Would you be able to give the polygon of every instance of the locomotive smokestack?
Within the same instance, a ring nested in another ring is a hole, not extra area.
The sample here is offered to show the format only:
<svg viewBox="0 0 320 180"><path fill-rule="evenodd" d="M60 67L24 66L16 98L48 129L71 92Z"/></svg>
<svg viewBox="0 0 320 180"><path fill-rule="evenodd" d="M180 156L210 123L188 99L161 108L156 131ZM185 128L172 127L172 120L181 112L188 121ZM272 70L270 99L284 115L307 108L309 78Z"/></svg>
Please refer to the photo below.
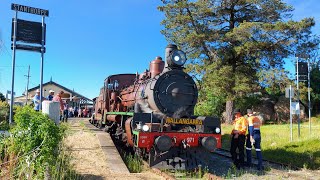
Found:
<svg viewBox="0 0 320 180"><path fill-rule="evenodd" d="M152 62L151 60L150 67L151 78L153 78L158 75L163 71L164 67L164 62L163 62L161 57L159 56L157 56Z"/></svg>

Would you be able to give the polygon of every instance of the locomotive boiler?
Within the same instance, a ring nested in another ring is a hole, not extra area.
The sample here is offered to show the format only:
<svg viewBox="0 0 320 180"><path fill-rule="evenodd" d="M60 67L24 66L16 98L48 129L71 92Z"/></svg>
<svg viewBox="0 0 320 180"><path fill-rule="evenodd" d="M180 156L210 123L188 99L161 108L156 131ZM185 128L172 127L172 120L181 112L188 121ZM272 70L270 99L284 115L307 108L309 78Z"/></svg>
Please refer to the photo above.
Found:
<svg viewBox="0 0 320 180"><path fill-rule="evenodd" d="M112 75L106 78L98 96L95 100L95 116L90 122L110 133L117 139L132 147L135 153L142 157L147 158L150 166L156 166L160 168L191 169L198 165L197 159L191 156L202 151L213 151L217 148L221 147L220 119L215 117L195 116L194 111L198 96L198 89L196 84L192 77L183 71L186 60L186 56L184 52L178 49L176 45L171 44L166 47L165 54L165 61L160 57L156 57L155 60L151 61L149 69L140 74L120 74Z"/></svg>

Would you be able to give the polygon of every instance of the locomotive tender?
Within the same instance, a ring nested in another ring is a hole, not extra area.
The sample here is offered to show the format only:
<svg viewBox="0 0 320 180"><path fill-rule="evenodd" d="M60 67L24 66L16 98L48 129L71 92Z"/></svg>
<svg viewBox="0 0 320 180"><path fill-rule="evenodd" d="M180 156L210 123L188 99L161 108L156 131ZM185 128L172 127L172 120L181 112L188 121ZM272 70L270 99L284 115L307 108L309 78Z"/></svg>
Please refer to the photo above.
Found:
<svg viewBox="0 0 320 180"><path fill-rule="evenodd" d="M95 107L95 116L90 122L101 128L105 126L105 131L109 132L117 139L122 141L133 148L136 154L148 159L150 166L154 166L162 168L189 169L195 168L198 164L197 158L193 158L192 154L202 153L200 151L213 151L217 148L221 148L221 124L219 118L198 116L193 115L198 96L198 91L197 86L193 79L188 74L183 71L183 67L186 61L186 56L184 52L177 49L177 46L171 44L166 47L165 54L165 63L159 56L150 63L150 69L141 74L120 74L112 75L105 79L104 86L100 89L100 93L98 97L94 99Z"/></svg>

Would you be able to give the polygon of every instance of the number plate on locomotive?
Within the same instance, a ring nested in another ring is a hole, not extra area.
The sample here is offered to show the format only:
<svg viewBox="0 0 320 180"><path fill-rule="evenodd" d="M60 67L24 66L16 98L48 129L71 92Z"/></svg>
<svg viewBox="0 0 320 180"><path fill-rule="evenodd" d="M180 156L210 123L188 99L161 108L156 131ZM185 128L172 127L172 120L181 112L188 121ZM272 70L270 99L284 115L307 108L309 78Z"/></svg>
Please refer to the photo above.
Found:
<svg viewBox="0 0 320 180"><path fill-rule="evenodd" d="M194 125L202 125L203 123L203 121L198 119L181 118L166 118L166 123L169 124L179 124Z"/></svg>

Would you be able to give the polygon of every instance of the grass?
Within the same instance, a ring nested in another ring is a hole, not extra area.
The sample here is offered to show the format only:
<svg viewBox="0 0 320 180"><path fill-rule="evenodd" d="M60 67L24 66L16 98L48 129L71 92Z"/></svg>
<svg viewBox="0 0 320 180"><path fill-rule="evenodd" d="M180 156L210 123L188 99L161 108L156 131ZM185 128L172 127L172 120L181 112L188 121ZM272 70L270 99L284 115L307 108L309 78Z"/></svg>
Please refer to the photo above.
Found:
<svg viewBox="0 0 320 180"><path fill-rule="evenodd" d="M320 131L320 118L312 118L312 132L310 136L308 122L302 123L300 129L301 135L299 139L298 134L298 125L293 123L293 142L290 142L290 124L272 125L264 125L261 127L262 143L261 142L263 158L269 160L278 162L302 168L311 169L320 169ZM230 137L229 135L232 129L232 126L223 124L222 127L222 131L224 134L222 137L222 148L226 149L230 149ZM253 150L253 156L255 153Z"/></svg>
<svg viewBox="0 0 320 180"><path fill-rule="evenodd" d="M192 171L190 170L176 170L178 169L170 170L164 170L164 172L173 176L177 179L207 179L206 176L206 175L208 172L209 171L207 167L202 168L204 167L199 166L199 167Z"/></svg>
<svg viewBox="0 0 320 180"><path fill-rule="evenodd" d="M130 154L124 154L124 161L128 168L131 173L138 173L142 172L142 170L143 164L142 159L137 156L133 155L129 153Z"/></svg>
<svg viewBox="0 0 320 180"><path fill-rule="evenodd" d="M71 153L67 151L67 147L65 145L61 144L61 145L59 148L59 156L57 157L56 164L53 171L51 173L51 178L54 179L61 180L65 179L80 180L85 178L78 174L77 173L74 169L73 165L71 163L72 158L70 154Z"/></svg>

